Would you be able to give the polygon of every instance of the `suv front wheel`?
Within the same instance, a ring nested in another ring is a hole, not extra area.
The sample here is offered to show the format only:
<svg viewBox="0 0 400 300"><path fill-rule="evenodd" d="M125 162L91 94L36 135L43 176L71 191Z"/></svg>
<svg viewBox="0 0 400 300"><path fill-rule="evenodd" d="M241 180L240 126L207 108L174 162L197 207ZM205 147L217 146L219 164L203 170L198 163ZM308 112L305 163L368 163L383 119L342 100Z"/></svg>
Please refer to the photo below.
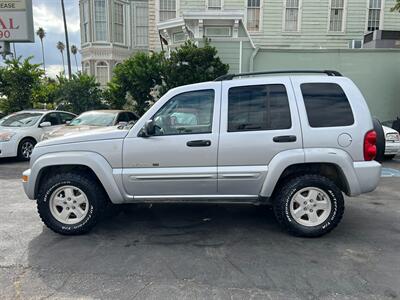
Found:
<svg viewBox="0 0 400 300"><path fill-rule="evenodd" d="M329 232L339 224L344 212L344 199L341 190L336 186L334 182L325 177L318 175L303 175L292 179L282 185L273 200L274 210L278 222L290 233L296 236L311 237L316 237L321 236Z"/></svg>
<svg viewBox="0 0 400 300"><path fill-rule="evenodd" d="M102 216L106 203L106 197L104 191L98 182L89 176L78 174L80 173L65 173L52 176L43 183L40 189L37 202L38 210L40 217L47 227L58 233L66 235L76 235L85 233L92 229Z"/></svg>

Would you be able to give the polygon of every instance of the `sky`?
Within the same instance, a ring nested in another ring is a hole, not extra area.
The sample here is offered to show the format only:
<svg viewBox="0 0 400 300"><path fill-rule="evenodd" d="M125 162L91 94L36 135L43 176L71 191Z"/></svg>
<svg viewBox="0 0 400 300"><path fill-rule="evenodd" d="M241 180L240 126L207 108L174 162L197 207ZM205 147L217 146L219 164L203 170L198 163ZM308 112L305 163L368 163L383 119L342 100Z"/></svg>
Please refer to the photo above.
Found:
<svg viewBox="0 0 400 300"><path fill-rule="evenodd" d="M55 77L63 69L61 53L56 47L57 42L62 41L65 45L65 39L61 4L61 0L33 0L33 13L35 33L39 26L46 30L46 36L44 39L44 48L46 64L46 74L51 77ZM75 44L80 50L80 33L79 10L79 0L64 0L65 6L68 29L70 46ZM35 43L15 43L17 56L24 56L22 57L34 56L32 63L42 63L42 59L40 39L35 35ZM74 57L71 53L71 61L72 71L76 72L76 66ZM77 57L79 70L81 68L79 51ZM65 64L67 64L66 51L64 51ZM11 44L11 51L13 51L13 47Z"/></svg>

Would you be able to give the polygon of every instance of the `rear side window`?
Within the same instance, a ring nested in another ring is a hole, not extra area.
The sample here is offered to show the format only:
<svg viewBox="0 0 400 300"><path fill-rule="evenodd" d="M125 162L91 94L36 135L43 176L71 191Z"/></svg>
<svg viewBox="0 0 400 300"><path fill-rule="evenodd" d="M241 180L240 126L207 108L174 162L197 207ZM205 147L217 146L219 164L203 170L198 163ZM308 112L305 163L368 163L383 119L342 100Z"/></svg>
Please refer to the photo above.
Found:
<svg viewBox="0 0 400 300"><path fill-rule="evenodd" d="M269 130L287 129L291 128L291 118L287 93L285 86L281 84L273 84L269 85L262 85L235 87L229 89L228 98L228 132L252 131Z"/></svg>
<svg viewBox="0 0 400 300"><path fill-rule="evenodd" d="M338 84L330 83L307 83L301 85L301 89L309 123L311 127L329 127L348 126L354 124L354 119L351 107L349 103L348 99L343 90Z"/></svg>

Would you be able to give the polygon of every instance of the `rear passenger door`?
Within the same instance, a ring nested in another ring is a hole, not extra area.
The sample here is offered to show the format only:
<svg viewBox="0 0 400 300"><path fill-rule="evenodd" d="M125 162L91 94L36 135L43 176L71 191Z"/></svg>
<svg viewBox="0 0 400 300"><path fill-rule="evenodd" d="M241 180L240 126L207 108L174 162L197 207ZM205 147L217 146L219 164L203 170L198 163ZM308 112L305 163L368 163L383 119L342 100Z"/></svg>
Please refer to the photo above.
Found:
<svg viewBox="0 0 400 300"><path fill-rule="evenodd" d="M282 151L302 148L302 137L296 104L290 80L283 77L271 77L267 78L224 81L222 85L222 99L220 137L218 157L218 193L222 195L258 195L260 191L268 170L268 166L273 157Z"/></svg>

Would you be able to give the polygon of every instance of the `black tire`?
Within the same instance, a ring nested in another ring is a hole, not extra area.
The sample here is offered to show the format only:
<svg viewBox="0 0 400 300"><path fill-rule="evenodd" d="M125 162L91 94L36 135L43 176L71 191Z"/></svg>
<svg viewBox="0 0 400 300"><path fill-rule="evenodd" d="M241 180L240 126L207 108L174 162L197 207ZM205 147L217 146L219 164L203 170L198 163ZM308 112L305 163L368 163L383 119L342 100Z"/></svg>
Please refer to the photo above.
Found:
<svg viewBox="0 0 400 300"><path fill-rule="evenodd" d="M342 192L332 181L325 177L318 175L303 175L291 179L280 186L273 200L273 206L275 215L279 224L292 235L306 237L318 237L328 233L338 225L342 218L344 211L344 200ZM327 194L331 204L331 210L329 215L325 221L319 225L315 226L307 226L299 224L292 216L290 210L290 206L293 196L302 189L309 187L315 187L323 191Z"/></svg>
<svg viewBox="0 0 400 300"><path fill-rule="evenodd" d="M49 177L41 186L38 195L37 206L40 217L46 226L55 232L64 235L79 235L89 232L100 220L103 215L108 200L103 188L96 180L88 176L78 173L65 173L63 174L59 174ZM52 213L50 207L50 199L53 193L62 186L72 186L78 188L85 193L89 203L89 206L87 214L84 219L78 223L71 225L62 223L55 218Z"/></svg>
<svg viewBox="0 0 400 300"><path fill-rule="evenodd" d="M377 135L376 145L377 149L377 153L375 159L376 161L381 162L384 160L385 147L386 143L384 131L382 125L378 119L377 118L373 118L373 121L374 129Z"/></svg>
<svg viewBox="0 0 400 300"><path fill-rule="evenodd" d="M23 139L22 139L18 146L18 151L17 156L19 160L26 161L30 159L31 152L30 151L29 156L26 155L24 150L24 146L29 145L27 144L31 145L33 151L33 147L36 145L36 141L34 139L30 138L25 138Z"/></svg>

